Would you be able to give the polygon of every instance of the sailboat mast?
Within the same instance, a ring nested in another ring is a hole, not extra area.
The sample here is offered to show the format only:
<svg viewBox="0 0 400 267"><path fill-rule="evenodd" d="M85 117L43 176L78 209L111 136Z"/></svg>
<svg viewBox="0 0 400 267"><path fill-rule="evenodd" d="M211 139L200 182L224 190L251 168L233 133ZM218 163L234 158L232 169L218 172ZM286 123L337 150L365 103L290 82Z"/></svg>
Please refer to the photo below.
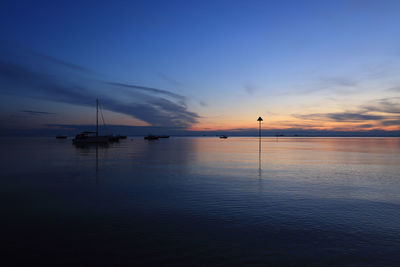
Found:
<svg viewBox="0 0 400 267"><path fill-rule="evenodd" d="M96 98L96 137L98 137L98 98Z"/></svg>

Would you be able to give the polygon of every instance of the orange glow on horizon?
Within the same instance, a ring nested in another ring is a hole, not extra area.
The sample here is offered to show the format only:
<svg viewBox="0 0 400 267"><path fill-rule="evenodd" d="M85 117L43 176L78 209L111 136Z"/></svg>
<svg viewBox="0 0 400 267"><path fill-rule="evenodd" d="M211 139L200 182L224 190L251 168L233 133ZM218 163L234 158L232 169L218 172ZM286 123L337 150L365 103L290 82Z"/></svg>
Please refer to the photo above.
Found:
<svg viewBox="0 0 400 267"><path fill-rule="evenodd" d="M400 125L383 126L378 121L360 122L341 122L327 121L313 122L300 120L286 121L268 121L265 118L261 125L263 130L280 130L291 129L314 130L341 131L347 131L351 132L358 131L383 130L388 131L396 131L400 130ZM252 130L258 130L258 122L254 120L254 123L247 123L245 124L241 123L235 124L227 122L223 123L218 122L210 123L199 123L192 126L187 130L194 131L229 131Z"/></svg>

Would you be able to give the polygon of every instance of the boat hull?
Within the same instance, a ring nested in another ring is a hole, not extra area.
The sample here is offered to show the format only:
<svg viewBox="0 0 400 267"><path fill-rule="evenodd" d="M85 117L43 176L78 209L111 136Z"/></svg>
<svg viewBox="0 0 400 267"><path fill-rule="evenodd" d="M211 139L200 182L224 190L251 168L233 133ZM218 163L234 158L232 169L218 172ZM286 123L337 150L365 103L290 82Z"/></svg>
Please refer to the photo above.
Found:
<svg viewBox="0 0 400 267"><path fill-rule="evenodd" d="M107 136L89 136L87 137L79 138L75 138L72 140L74 144L105 144L109 142L109 137Z"/></svg>

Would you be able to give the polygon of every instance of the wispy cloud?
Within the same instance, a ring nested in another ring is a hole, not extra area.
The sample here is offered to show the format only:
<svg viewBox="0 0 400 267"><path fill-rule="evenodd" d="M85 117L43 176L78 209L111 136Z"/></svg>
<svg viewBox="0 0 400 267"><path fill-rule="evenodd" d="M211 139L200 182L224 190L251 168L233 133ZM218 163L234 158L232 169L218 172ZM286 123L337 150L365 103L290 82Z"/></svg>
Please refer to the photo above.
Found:
<svg viewBox="0 0 400 267"><path fill-rule="evenodd" d="M381 125L386 126L399 126L400 124L400 119L396 119L392 120L385 120L381 122Z"/></svg>
<svg viewBox="0 0 400 267"><path fill-rule="evenodd" d="M179 87L183 86L183 83L169 76L162 72L158 72L158 76L163 80L175 86L175 87Z"/></svg>
<svg viewBox="0 0 400 267"><path fill-rule="evenodd" d="M333 76L331 77L323 77L319 80L326 86L324 87L339 87L337 86L344 87L352 87L357 85L358 83L353 77L343 76Z"/></svg>
<svg viewBox="0 0 400 267"><path fill-rule="evenodd" d="M57 113L49 112L42 111L30 110L23 110L20 112L26 113L28 114L37 116L38 115L54 115Z"/></svg>
<svg viewBox="0 0 400 267"><path fill-rule="evenodd" d="M246 93L250 94L248 95L253 95L257 90L258 88L252 84L248 83L248 84L243 85L243 87Z"/></svg>
<svg viewBox="0 0 400 267"><path fill-rule="evenodd" d="M400 114L400 97L393 97L391 98L386 98L380 99L376 101L373 103L362 106L362 112L380 112L392 114Z"/></svg>
<svg viewBox="0 0 400 267"><path fill-rule="evenodd" d="M176 99L183 101L187 100L186 99L184 96L165 90L154 88L146 87L137 85L121 83L117 82L111 82L105 81L104 84L111 85L119 87L127 88L135 90L144 91L144 92L158 94L175 98Z"/></svg>
<svg viewBox="0 0 400 267"><path fill-rule="evenodd" d="M292 116L299 119L316 123L319 122L335 122L349 124L356 123L355 127L360 128L369 128L383 126L400 126L400 97L394 97L392 98L386 98L374 100L367 104L362 105L353 111L349 111L326 113L322 113L300 114L301 115L293 114Z"/></svg>
<svg viewBox="0 0 400 267"><path fill-rule="evenodd" d="M349 112L339 112L335 113L318 113L302 115L294 115L295 117L307 120L328 120L340 122L356 122L372 120L381 120L386 118L385 116L373 115L364 114Z"/></svg>
<svg viewBox="0 0 400 267"><path fill-rule="evenodd" d="M339 75L337 76L322 76L311 78L306 82L302 84L297 84L293 85L293 89L277 93L276 95L289 95L293 94L298 95L305 95L319 93L333 93L343 95L347 95L357 93L360 85L360 81L354 77L349 75Z"/></svg>
<svg viewBox="0 0 400 267"><path fill-rule="evenodd" d="M199 105L202 105L200 106L205 107L209 105L204 101L200 101L202 100L198 101Z"/></svg>
<svg viewBox="0 0 400 267"><path fill-rule="evenodd" d="M357 91L356 89L359 83L354 77L347 76L343 75L344 76L324 76L317 79L307 90L302 90L298 93L302 94L306 93L313 93L321 91L325 91L338 93L343 94L351 94Z"/></svg>
<svg viewBox="0 0 400 267"><path fill-rule="evenodd" d="M11 60L0 60L0 93L5 94L22 96L84 106L92 106L93 101L97 96L101 96L101 102L104 109L125 114L144 121L154 126L189 127L196 122L199 117L196 113L189 111L186 105L186 97L166 90L155 88L123 83L110 81L100 81L87 76L86 81L74 76L55 75L46 69L37 70ZM77 65L43 55L39 55L36 60L46 61L49 69L55 64L59 67L74 70L86 75L91 71ZM34 111L29 114L40 114L44 115L44 113L34 113ZM104 90L97 90L99 86ZM132 94L127 94L127 89Z"/></svg>
<svg viewBox="0 0 400 267"><path fill-rule="evenodd" d="M397 86L389 88L388 87L387 91L398 92L400 92L400 86Z"/></svg>
<svg viewBox="0 0 400 267"><path fill-rule="evenodd" d="M34 51L30 51L31 54L38 57L42 58L42 59L55 64L71 69L72 69L79 72L83 72L88 74L92 74L96 73L92 70L88 68L84 67L80 65L65 61L51 56L40 53Z"/></svg>

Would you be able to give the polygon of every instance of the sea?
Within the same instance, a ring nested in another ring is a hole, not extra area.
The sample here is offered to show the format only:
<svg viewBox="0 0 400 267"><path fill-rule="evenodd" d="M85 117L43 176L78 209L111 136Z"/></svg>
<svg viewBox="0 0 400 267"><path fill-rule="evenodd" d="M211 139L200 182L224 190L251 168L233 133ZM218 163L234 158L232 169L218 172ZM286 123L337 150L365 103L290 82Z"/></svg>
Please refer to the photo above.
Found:
<svg viewBox="0 0 400 267"><path fill-rule="evenodd" d="M246 266L400 266L400 138L358 138L264 137L260 140L256 137L230 137L226 140L215 137L173 137L156 140L145 140L141 137L129 137L125 140L105 146L75 147L70 139L36 138L1 138L0 212L1 266Z"/></svg>

